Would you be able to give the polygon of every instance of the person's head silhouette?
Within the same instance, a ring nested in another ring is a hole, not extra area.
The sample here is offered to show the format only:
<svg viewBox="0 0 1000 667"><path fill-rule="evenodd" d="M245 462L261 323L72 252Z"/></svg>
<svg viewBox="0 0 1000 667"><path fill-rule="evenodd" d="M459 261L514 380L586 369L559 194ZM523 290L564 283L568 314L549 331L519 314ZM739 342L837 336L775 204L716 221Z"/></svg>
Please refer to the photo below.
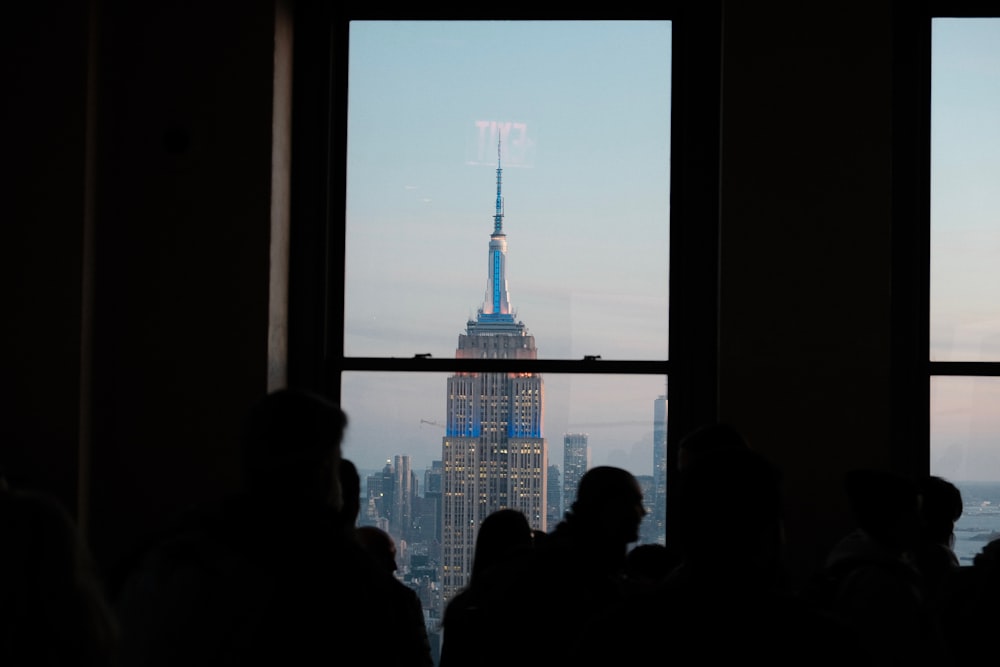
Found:
<svg viewBox="0 0 1000 667"><path fill-rule="evenodd" d="M610 466L598 466L585 472L578 485L576 497L567 515L567 521L598 532L607 539L625 545L638 540L640 523L646 514L641 487L634 475L621 468Z"/></svg>
<svg viewBox="0 0 1000 667"><path fill-rule="evenodd" d="M696 428L681 439L678 450L677 469L683 471L699 461L725 455L731 452L739 452L749 448L748 442L744 436L729 424L717 422Z"/></svg>
<svg viewBox="0 0 1000 667"><path fill-rule="evenodd" d="M470 581L470 585L482 578L483 574L499 563L516 549L530 548L533 543L533 531L525 515L517 509L505 508L493 512L484 519L477 532Z"/></svg>
<svg viewBox="0 0 1000 667"><path fill-rule="evenodd" d="M269 393L253 406L244 425L243 449L245 473L249 491L253 494L270 496L279 501L296 498L328 503L339 509L341 502L339 471L342 438L348 420L341 408L323 396L302 389L283 389Z"/></svg>

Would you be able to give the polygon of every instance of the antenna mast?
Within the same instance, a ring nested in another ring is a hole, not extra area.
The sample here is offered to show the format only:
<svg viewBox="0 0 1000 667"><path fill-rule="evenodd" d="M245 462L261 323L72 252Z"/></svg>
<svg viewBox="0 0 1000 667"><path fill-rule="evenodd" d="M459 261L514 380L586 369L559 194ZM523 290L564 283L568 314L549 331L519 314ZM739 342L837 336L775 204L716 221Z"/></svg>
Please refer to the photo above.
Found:
<svg viewBox="0 0 1000 667"><path fill-rule="evenodd" d="M501 175L502 171L501 166L501 134L498 129L498 156L497 179L497 187L496 210L494 218L494 234L502 234L503 203L501 195Z"/></svg>

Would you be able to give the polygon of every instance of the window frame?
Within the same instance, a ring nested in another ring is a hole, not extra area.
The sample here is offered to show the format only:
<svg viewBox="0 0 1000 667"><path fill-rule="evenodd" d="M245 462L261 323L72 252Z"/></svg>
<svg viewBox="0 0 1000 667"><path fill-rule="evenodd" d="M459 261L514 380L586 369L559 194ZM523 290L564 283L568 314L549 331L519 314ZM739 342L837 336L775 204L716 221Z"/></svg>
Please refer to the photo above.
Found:
<svg viewBox="0 0 1000 667"><path fill-rule="evenodd" d="M352 371L375 371L437 373L514 371L546 374L659 375L668 378L667 511L668 541L676 450L680 434L717 417L720 87L721 41L721 0L702 2L666 2L651 10L606 10L592 14L575 7L570 14L551 16L540 10L464 10L462 15L426 9L395 13L315 2L296 3L294 11L293 112L288 347L288 384L312 388L340 402L341 374ZM671 166L669 250L669 359L471 359L415 357L352 357L344 354L344 296L347 136L348 27L352 20L543 19L672 20Z"/></svg>
<svg viewBox="0 0 1000 667"><path fill-rule="evenodd" d="M1000 3L995 0L922 0L917 2L895 2L893 8L893 185L893 283L892 344L893 390L892 411L893 435L891 456L895 466L912 474L930 475L931 438L931 383L935 377L1000 377L1000 361L931 361L930 356L931 242L931 122L932 24L936 18L1000 18Z"/></svg>

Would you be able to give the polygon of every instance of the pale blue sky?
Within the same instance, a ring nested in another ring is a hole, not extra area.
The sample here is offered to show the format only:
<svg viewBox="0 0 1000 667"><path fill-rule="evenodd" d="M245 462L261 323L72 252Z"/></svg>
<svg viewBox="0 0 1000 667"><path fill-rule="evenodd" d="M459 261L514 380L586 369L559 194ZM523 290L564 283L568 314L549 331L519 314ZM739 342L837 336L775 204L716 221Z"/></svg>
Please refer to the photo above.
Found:
<svg viewBox="0 0 1000 667"><path fill-rule="evenodd" d="M454 356L459 336L484 299L496 195L497 127L502 128L504 227L508 242L507 278L511 302L545 358L666 359L669 195L670 22L446 22L364 22L352 24L350 59L345 353L354 356ZM651 475L653 401L665 392L665 377L607 378L545 375L544 435L549 442L550 462L562 465L562 435L569 431L589 432L594 464L613 463ZM440 458L443 430L420 420L444 422L447 376L383 376L352 373L345 377L343 404L353 420L344 451L362 467L379 467L395 453L411 454L416 468Z"/></svg>
<svg viewBox="0 0 1000 667"><path fill-rule="evenodd" d="M496 188L496 127L503 128L503 185L510 299L536 340L540 358L666 358L669 189L670 29L669 22L362 22L351 24L345 353L354 356L454 356L458 336L484 299ZM1000 56L1000 20L935 20L934 24L932 114L932 360L1000 360ZM609 463L650 474L653 400L666 391L663 377L610 378L546 375L545 433L552 463L562 464L562 435L568 431L589 432L594 464ZM363 468L377 468L395 454L410 454L417 469L440 457L441 429L420 420L444 422L446 375L385 375L346 374L343 403L352 419L344 451ZM934 381L932 396L932 469L954 480L1000 479L1000 381L944 380Z"/></svg>
<svg viewBox="0 0 1000 667"><path fill-rule="evenodd" d="M932 32L931 222L932 226L931 321L931 359L938 361L1000 361L1000 19L935 19ZM938 378L932 382L932 470L951 479L1000 479L1000 379Z"/></svg>

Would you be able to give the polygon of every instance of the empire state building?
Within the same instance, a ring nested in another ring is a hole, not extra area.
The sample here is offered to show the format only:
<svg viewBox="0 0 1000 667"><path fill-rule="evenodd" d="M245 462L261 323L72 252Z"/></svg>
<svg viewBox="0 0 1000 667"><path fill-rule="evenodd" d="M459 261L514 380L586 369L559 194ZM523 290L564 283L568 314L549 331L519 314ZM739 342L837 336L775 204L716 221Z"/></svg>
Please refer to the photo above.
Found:
<svg viewBox="0 0 1000 667"><path fill-rule="evenodd" d="M542 434L544 397L542 376L535 373L485 373L456 373L447 380L446 434L442 444L442 592L445 602L467 583L470 574L477 531L485 516L503 507L521 510L535 529L546 531L547 446ZM516 321L509 299L506 276L507 242L503 229L500 148L498 144L497 191L493 232L490 236L487 287L483 305L459 337L456 358L536 359L535 341L522 322Z"/></svg>

